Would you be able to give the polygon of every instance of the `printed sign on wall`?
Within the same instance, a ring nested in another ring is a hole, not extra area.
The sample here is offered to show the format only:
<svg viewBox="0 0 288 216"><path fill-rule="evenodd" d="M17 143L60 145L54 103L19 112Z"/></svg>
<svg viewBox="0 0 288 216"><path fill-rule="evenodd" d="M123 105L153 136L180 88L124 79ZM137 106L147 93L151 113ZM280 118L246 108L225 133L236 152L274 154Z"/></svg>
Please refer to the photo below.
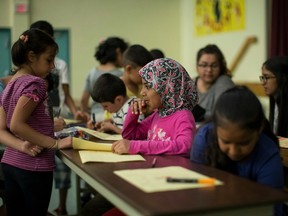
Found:
<svg viewBox="0 0 288 216"><path fill-rule="evenodd" d="M195 24L195 32L197 36L201 36L223 32L232 31L237 31L245 29L245 0L196 0L195 13L195 18L194 16Z"/></svg>

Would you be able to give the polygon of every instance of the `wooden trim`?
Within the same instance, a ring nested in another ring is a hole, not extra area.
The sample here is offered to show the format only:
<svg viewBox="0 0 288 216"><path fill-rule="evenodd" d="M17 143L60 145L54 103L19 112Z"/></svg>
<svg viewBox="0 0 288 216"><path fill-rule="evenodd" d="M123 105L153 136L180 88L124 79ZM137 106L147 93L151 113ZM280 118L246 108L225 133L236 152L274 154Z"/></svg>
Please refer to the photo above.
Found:
<svg viewBox="0 0 288 216"><path fill-rule="evenodd" d="M263 86L258 82L235 82L236 85L242 85L247 87L258 96L268 96L265 93Z"/></svg>

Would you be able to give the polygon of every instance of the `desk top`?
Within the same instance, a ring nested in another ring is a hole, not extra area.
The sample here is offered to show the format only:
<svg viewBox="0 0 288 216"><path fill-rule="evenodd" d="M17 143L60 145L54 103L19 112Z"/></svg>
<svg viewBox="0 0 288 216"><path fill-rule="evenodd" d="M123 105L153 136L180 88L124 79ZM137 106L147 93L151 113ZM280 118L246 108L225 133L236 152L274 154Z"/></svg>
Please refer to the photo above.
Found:
<svg viewBox="0 0 288 216"><path fill-rule="evenodd" d="M263 185L257 184L251 181L223 171L206 166L193 163L188 159L179 156L144 156L145 162L97 163L88 163L82 164L79 155L78 151L70 149L68 150L62 150L58 152L58 156L83 179L109 200L125 212L125 207L118 205L115 199L125 204L133 209L141 215L180 215L212 212L247 207L262 206L274 203L280 201L288 200L288 193L283 192ZM152 162L155 157L157 157L157 162L156 167L175 166L181 166L208 176L214 177L224 182L224 185L218 186L162 192L146 193L127 182L113 173L114 170L146 168L151 167Z"/></svg>

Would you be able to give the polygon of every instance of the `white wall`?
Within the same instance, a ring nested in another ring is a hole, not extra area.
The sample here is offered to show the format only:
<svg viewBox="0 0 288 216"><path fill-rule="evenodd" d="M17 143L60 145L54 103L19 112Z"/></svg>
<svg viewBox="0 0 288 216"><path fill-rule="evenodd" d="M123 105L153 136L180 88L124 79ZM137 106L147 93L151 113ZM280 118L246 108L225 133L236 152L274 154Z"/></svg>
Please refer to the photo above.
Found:
<svg viewBox="0 0 288 216"><path fill-rule="evenodd" d="M245 29L241 31L227 32L200 37L195 36L193 26L193 15L195 11L196 0L76 0L0 0L0 27L12 27L13 38L17 38L21 32L28 28L31 23L40 19L45 19L52 23L56 29L66 28L70 30L71 36L71 54L70 58L71 68L71 89L72 95L76 100L80 99L83 88L85 76L91 68L97 65L97 63L93 56L97 44L103 37L114 36L118 36L122 37L131 44L140 43L149 49L154 48L161 48L167 56L175 59L182 63L192 76L196 76L195 67L195 60L198 49L209 43L215 43L221 48L227 60L228 65L230 65L247 37L252 36L257 36L258 42L252 45L235 71L234 81L247 81L258 82L261 65L266 58L266 1L262 0L245 0L246 18ZM29 3L30 7L29 13L25 15L18 15L14 13L14 2L24 2Z"/></svg>

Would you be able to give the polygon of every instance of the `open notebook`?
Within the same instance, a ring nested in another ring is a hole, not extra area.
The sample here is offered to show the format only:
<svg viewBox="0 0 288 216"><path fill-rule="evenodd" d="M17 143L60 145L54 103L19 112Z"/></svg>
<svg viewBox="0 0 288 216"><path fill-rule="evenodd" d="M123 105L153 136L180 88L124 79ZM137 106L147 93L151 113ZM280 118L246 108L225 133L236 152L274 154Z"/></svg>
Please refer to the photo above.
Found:
<svg viewBox="0 0 288 216"><path fill-rule="evenodd" d="M73 149L79 150L79 153L81 160L82 163L91 162L117 162L136 161L145 161L145 159L140 155L120 155L112 152L112 143L104 143L100 142L90 141L80 138L73 137L72 139L73 145Z"/></svg>

